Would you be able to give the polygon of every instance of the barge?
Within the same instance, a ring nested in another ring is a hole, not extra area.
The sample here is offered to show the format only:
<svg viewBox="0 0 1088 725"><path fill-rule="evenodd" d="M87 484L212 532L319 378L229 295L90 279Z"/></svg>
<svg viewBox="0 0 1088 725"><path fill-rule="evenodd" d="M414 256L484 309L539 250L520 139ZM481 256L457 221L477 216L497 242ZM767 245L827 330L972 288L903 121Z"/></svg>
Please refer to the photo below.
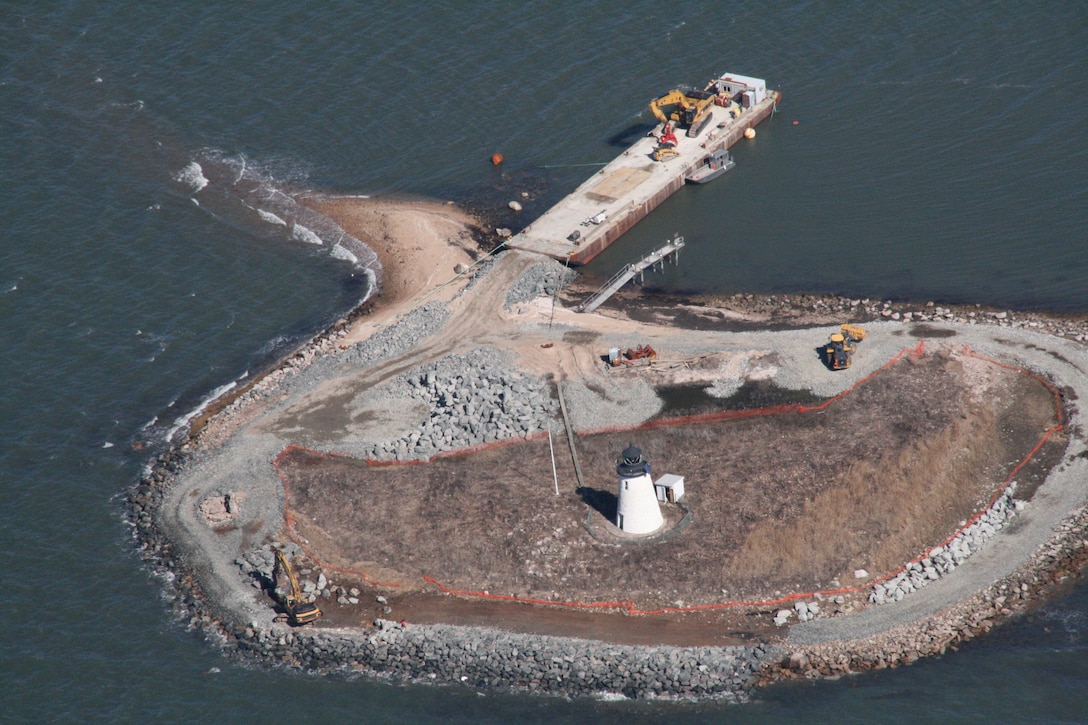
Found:
<svg viewBox="0 0 1088 725"><path fill-rule="evenodd" d="M685 102L676 91L651 103L651 109L662 122L653 132L635 143L544 214L507 242L508 247L546 255L571 265L582 265L589 262L679 189L716 153L727 149L776 110L782 94L775 90L768 90L763 79L726 73L712 80L704 91L686 94L692 98L710 98L702 114L686 134L673 133L672 119L682 119L684 114L665 115L658 102L670 101Z"/></svg>

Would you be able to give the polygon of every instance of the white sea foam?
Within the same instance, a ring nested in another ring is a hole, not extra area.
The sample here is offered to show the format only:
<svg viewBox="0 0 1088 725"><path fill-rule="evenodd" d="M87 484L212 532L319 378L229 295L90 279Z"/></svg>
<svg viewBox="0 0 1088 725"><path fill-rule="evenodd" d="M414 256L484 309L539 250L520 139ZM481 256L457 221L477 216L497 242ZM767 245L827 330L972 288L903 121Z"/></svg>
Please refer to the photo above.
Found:
<svg viewBox="0 0 1088 725"><path fill-rule="evenodd" d="M347 261L353 264L357 264L358 260L357 256L353 254L344 247L339 244L335 244L331 250L330 255L335 258Z"/></svg>
<svg viewBox="0 0 1088 725"><path fill-rule="evenodd" d="M277 225L287 226L287 222L275 214L263 210L258 208L256 211L262 220L269 223Z"/></svg>
<svg viewBox="0 0 1088 725"><path fill-rule="evenodd" d="M203 169L200 164L192 160L189 164L175 174L173 178L177 182L185 186L190 192L194 194L206 187L209 182L203 173Z"/></svg>
<svg viewBox="0 0 1088 725"><path fill-rule="evenodd" d="M275 336L260 347L257 355L266 356L273 353L277 353L281 349L294 342L294 338L283 334Z"/></svg>
<svg viewBox="0 0 1088 725"><path fill-rule="evenodd" d="M291 233L291 238L296 241L319 245L323 244L323 239L308 228L299 224L295 223L292 228Z"/></svg>
<svg viewBox="0 0 1088 725"><path fill-rule="evenodd" d="M374 269L369 267L362 268L362 270L368 281L367 290L364 296L360 301L360 304L366 302L378 289L377 275Z"/></svg>
<svg viewBox="0 0 1088 725"><path fill-rule="evenodd" d="M216 388L197 405L194 409L175 420L173 425L166 434L166 440L171 441L179 431L188 426L192 421L203 413L207 408L224 395L232 390L237 386L238 382L242 380L249 374L247 370L235 380Z"/></svg>
<svg viewBox="0 0 1088 725"><path fill-rule="evenodd" d="M373 250L366 244L347 233L331 219L300 203L284 184L296 185L306 177L295 162L256 162L238 155L228 155L216 149L202 149L193 160L173 177L182 191L193 202L221 221L276 240L320 246L336 259L347 262L358 270L369 270L368 277L375 284L381 277L381 264ZM198 202L194 193L208 186ZM366 194L354 198L367 198Z"/></svg>

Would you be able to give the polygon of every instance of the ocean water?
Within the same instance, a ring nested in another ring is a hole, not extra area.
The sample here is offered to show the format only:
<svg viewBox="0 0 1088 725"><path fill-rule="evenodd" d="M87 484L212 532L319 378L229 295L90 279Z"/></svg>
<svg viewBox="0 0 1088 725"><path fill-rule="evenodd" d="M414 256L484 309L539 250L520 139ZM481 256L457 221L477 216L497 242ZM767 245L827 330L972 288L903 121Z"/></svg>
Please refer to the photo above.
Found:
<svg viewBox="0 0 1088 725"><path fill-rule="evenodd" d="M279 356L370 292L373 264L366 248L296 203L307 192L418 196L463 202L515 225L532 219L649 127L648 99L680 84L697 85L725 70L763 77L785 94L778 115L734 149L738 167L710 186L679 192L585 271L602 276L678 231L690 241L679 266L651 282L665 291L826 291L876 299L915 299L1088 313L1088 122L1088 7L1083 3L619 3L378 3L150 4L121 1L105 3L0 4L0 356L4 364L0 407L0 601L7 625L0 629L1 718L13 722L152 721L585 722L871 722L1088 722L1088 588L1078 582L1044 607L954 654L890 673L772 688L742 707L548 700L450 688L396 687L243 668L171 618L159 586L133 555L120 500L152 454L209 395ZM520 218L505 218L504 203L524 189L532 193ZM488 160L495 151L508 159L498 170Z"/></svg>

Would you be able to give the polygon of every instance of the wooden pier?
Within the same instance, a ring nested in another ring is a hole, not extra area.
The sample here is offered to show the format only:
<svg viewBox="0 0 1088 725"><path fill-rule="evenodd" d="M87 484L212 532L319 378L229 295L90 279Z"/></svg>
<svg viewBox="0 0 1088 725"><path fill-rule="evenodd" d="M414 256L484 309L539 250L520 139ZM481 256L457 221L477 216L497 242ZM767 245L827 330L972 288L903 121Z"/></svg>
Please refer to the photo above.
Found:
<svg viewBox="0 0 1088 725"><path fill-rule="evenodd" d="M507 242L508 247L546 255L572 265L581 265L587 263L683 186L688 175L713 152L728 148L742 138L746 130L754 127L772 115L780 98L780 92L771 90L762 101L742 110L734 119L724 107L716 107L707 128L694 138L678 133L677 155L661 161L654 161L653 153L657 146L657 139L648 135L638 141L535 221Z"/></svg>
<svg viewBox="0 0 1088 725"><path fill-rule="evenodd" d="M626 265L578 308L580 312L592 312L635 276L643 274L645 269L659 263L663 264L671 256L674 261L678 258L679 251L685 244L683 236L677 236L645 256L637 262Z"/></svg>

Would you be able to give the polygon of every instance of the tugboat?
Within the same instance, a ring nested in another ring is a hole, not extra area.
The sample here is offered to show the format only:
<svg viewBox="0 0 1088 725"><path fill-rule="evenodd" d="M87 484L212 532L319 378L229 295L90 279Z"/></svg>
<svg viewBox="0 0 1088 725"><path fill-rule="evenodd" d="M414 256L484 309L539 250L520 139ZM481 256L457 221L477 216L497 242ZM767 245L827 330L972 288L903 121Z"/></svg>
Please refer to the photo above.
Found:
<svg viewBox="0 0 1088 725"><path fill-rule="evenodd" d="M706 157L686 178L686 182L697 184L705 184L720 176L735 166L735 161L726 149L722 149Z"/></svg>

